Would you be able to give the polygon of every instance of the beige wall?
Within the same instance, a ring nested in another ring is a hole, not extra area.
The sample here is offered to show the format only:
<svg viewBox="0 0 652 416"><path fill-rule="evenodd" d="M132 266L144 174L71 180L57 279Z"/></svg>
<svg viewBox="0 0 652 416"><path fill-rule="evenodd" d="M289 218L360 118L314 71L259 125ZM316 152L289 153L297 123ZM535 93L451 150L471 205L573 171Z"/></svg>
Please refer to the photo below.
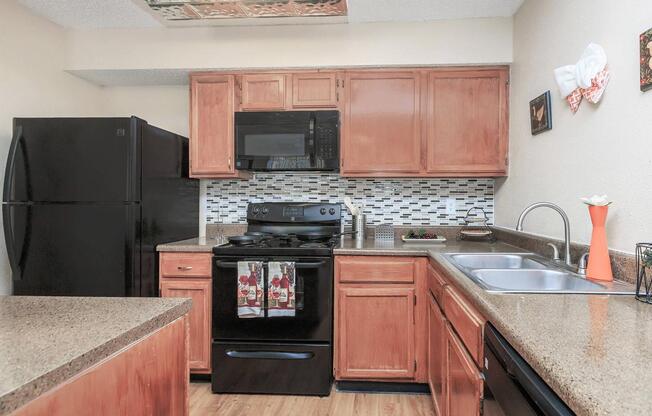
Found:
<svg viewBox="0 0 652 416"><path fill-rule="evenodd" d="M639 91L639 34L652 26L652 8L647 0L630 0L623 2L608 0L543 1L527 0L514 18L514 60L511 83L510 177L503 183L499 182L496 194L496 224L513 228L520 212L528 204L542 200L556 202L569 213L573 241L589 242L591 226L586 207L577 199L582 196L607 193L614 201L608 219L609 246L632 253L635 242L652 240L652 221L650 216L652 201L649 185L652 181L652 91L644 94ZM601 44L606 49L612 78L601 103L597 105L583 102L577 114L572 115L560 96L553 78L553 69L562 65L575 63L589 42ZM553 130L531 137L527 102L547 90L551 90ZM525 230L540 234L562 237L562 221L556 214L543 209L526 219Z"/></svg>
<svg viewBox="0 0 652 416"><path fill-rule="evenodd" d="M329 66L506 63L512 61L512 18L492 18L426 22L346 24L297 26L275 26L198 28L80 31L71 32L69 36L67 68L73 70L168 69L301 67Z"/></svg>
<svg viewBox="0 0 652 416"><path fill-rule="evenodd" d="M104 109L100 88L64 72L65 33L60 27L32 14L13 0L4 0L0 17L0 165L4 173L5 160L11 139L12 117L74 115L82 116L102 114ZM9 293L11 281L4 240L2 236L0 245L0 294Z"/></svg>

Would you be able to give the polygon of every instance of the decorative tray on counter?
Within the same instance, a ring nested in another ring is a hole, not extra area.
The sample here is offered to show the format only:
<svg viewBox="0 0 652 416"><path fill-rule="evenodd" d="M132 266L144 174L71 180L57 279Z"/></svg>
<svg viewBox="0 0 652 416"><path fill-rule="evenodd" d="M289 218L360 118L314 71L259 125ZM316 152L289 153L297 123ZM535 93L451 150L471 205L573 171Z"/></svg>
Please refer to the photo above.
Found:
<svg viewBox="0 0 652 416"><path fill-rule="evenodd" d="M422 229L415 231L411 230L406 234L401 236L401 241L408 243L442 243L447 241L445 237L431 233L427 232Z"/></svg>

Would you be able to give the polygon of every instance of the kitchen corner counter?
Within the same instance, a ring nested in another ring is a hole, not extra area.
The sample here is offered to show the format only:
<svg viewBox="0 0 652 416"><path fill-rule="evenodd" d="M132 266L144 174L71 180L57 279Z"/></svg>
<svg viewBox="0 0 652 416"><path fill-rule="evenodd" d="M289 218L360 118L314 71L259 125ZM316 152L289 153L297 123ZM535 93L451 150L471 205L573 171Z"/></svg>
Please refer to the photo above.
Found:
<svg viewBox="0 0 652 416"><path fill-rule="evenodd" d="M652 355L652 306L636 301L632 295L510 294L492 294L483 290L445 259L444 254L462 252L518 252L523 250L505 243L478 243L453 241L445 244L406 244L400 241L377 244L372 238L359 245L349 239L344 241L334 251L335 255L355 255L428 256L437 263L446 274L449 281L457 287L498 330L571 409L578 415L629 415L649 413L652 377L645 363Z"/></svg>
<svg viewBox="0 0 652 416"><path fill-rule="evenodd" d="M494 243L450 240L443 243L405 243L401 240L387 241L377 241L373 239L367 239L360 243L350 238L346 238L341 240L340 244L335 246L333 251L335 255L355 255L378 256L408 256L412 257L421 256L430 256L437 253L488 252L504 253L521 252L525 251L515 246L499 242Z"/></svg>
<svg viewBox="0 0 652 416"><path fill-rule="evenodd" d="M198 237L196 238L188 239L179 241L161 244L156 247L157 252L212 252L212 248L218 244L218 238Z"/></svg>
<svg viewBox="0 0 652 416"><path fill-rule="evenodd" d="M0 415L10 413L45 392L63 383L133 343L142 339L186 314L191 309L190 299L166 298L117 298L0 296L0 387Z"/></svg>

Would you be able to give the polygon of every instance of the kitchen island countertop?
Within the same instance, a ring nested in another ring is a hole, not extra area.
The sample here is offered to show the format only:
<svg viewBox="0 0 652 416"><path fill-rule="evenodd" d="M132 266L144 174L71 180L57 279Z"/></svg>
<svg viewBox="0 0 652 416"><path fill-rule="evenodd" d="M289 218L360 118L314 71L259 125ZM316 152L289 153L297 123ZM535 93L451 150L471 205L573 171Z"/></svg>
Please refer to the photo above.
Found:
<svg viewBox="0 0 652 416"><path fill-rule="evenodd" d="M133 343L142 339L186 314L190 309L192 300L173 298L125 298L0 296L0 380L0 415L10 413L45 392L61 384Z"/></svg>

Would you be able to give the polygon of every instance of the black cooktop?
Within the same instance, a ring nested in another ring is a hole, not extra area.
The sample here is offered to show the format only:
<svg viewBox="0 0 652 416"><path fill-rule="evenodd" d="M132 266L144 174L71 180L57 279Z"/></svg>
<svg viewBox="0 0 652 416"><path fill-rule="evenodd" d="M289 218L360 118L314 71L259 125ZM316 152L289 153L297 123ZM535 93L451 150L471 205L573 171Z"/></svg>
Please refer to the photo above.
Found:
<svg viewBox="0 0 652 416"><path fill-rule="evenodd" d="M214 247L213 251L215 255L250 256L331 256L333 247L339 242L338 234L340 230L341 218L341 208L340 204L319 203L275 202L273 203L252 203L248 205L247 214L248 232L262 234L263 236L248 244L235 244L229 243ZM333 237L324 241L306 241L300 236L311 233L322 233Z"/></svg>
<svg viewBox="0 0 652 416"><path fill-rule="evenodd" d="M217 255L271 256L331 256L333 247L339 242L338 238L333 238L324 242L311 242L301 241L293 236L285 236L281 237L273 236L271 237L263 238L251 244L239 245L228 243L213 248L213 253Z"/></svg>

